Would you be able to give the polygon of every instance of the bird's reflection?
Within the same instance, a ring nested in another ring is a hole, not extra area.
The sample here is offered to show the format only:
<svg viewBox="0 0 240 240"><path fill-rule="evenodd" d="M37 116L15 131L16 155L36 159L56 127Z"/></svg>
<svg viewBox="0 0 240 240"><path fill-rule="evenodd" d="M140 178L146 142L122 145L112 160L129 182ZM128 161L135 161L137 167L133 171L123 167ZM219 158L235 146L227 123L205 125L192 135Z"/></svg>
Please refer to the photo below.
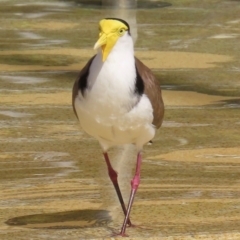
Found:
<svg viewBox="0 0 240 240"><path fill-rule="evenodd" d="M131 35L135 44L136 40L137 40L137 24L136 11L136 7L137 3L136 0L102 0L102 7L106 9L106 11L104 11L104 16L101 18L109 17L113 17L123 19L128 22L128 23L130 26Z"/></svg>
<svg viewBox="0 0 240 240"><path fill-rule="evenodd" d="M137 0L74 0L80 7L95 8L102 9L101 14L99 17L99 20L105 18L118 18L123 19L128 22L129 26L130 24L131 33L134 43L136 42L137 38L137 25L136 18Z"/></svg>
<svg viewBox="0 0 240 240"><path fill-rule="evenodd" d="M158 1L138 0L73 0L81 7L102 9L99 19L108 17L113 18L113 17L123 19L128 22L129 26L130 24L131 33L134 43L136 42L137 38L137 21L136 19L137 9L147 9L162 8L171 6L173 4L163 1Z"/></svg>
<svg viewBox="0 0 240 240"><path fill-rule="evenodd" d="M102 6L105 7L111 8L109 7L115 8L128 9L132 9L137 7L137 3L136 0L102 0L101 3L102 1Z"/></svg>

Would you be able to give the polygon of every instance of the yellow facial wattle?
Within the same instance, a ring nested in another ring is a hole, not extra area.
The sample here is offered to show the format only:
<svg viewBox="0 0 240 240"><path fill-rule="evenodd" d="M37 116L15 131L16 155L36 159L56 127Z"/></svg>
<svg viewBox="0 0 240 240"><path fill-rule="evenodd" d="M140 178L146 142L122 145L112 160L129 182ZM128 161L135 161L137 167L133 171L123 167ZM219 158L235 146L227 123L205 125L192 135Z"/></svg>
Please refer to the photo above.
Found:
<svg viewBox="0 0 240 240"><path fill-rule="evenodd" d="M102 49L102 61L104 62L107 58L113 47L116 43L119 37L123 36L126 30L127 31L128 30L127 26L123 23L117 20L109 19L104 19L99 22L100 29L99 38L95 45L94 44L94 49L98 49L100 46Z"/></svg>

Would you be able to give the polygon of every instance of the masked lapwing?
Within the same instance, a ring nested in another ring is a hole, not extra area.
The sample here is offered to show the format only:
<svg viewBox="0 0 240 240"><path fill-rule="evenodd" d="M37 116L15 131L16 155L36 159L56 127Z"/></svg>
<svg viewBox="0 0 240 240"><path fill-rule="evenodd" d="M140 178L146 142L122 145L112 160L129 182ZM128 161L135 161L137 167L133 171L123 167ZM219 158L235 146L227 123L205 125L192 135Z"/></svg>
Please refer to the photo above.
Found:
<svg viewBox="0 0 240 240"><path fill-rule="evenodd" d="M140 181L140 170L142 158L141 152L144 145L153 139L157 129L161 126L163 120L164 108L160 87L158 82L150 69L134 56L134 47L129 25L125 20L114 18L105 18L99 22L99 38L95 44L94 49L98 50L96 55L92 57L81 71L77 79L74 84L72 98L73 109L78 119L83 130L91 136L98 140L103 152L104 157L108 168L108 173L117 193L125 218L121 230L120 235L125 237L126 225L132 225L129 217L135 194L138 188ZM131 191L127 209L125 206L117 179L117 173L112 167L107 153L110 147L127 144L134 144L137 150L136 171L131 183Z"/></svg>

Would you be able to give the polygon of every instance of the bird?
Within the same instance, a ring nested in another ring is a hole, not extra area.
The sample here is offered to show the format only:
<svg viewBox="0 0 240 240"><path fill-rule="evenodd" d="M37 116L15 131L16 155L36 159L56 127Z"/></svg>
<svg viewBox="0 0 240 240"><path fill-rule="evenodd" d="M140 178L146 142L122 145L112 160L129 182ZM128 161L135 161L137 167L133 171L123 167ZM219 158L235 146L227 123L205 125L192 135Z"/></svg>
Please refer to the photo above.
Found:
<svg viewBox="0 0 240 240"><path fill-rule="evenodd" d="M141 167L143 146L153 139L157 130L162 125L164 114L164 103L162 97L160 84L150 69L134 56L134 46L129 25L124 19L108 17L99 21L99 37L93 48L98 51L86 64L82 69L73 85L72 94L72 102L73 110L83 130L98 141L102 149L104 158L107 166L109 176L115 189L125 217L119 235L126 236L126 226L133 226L130 217L130 213L138 187L140 183L140 173ZM118 183L118 175L112 166L108 154L109 149L116 146L126 145L127 144L132 144L136 146L137 153L135 173L131 181L131 191L127 207L124 202Z"/></svg>

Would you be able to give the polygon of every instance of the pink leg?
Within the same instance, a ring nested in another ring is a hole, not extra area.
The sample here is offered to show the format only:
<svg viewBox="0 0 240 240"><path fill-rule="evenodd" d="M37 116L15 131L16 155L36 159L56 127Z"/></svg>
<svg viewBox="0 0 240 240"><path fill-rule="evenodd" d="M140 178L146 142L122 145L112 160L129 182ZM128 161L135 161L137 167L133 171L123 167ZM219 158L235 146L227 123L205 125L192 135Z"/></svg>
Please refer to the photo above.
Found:
<svg viewBox="0 0 240 240"><path fill-rule="evenodd" d="M137 158L137 162L135 175L131 182L131 192L128 205L127 212L125 216L125 217L120 234L120 236L128 236L125 233L126 229L126 225L127 225L131 209L134 199L135 194L137 191L140 181L140 171L141 163L142 159L141 154L139 151Z"/></svg>
<svg viewBox="0 0 240 240"><path fill-rule="evenodd" d="M108 169L108 173L111 180L113 184L115 189L120 203L124 214L126 217L127 212L122 196L118 183L117 177L117 173L112 167L107 153L103 153ZM132 226L132 224L129 218L127 218L126 223L127 224L130 226Z"/></svg>

